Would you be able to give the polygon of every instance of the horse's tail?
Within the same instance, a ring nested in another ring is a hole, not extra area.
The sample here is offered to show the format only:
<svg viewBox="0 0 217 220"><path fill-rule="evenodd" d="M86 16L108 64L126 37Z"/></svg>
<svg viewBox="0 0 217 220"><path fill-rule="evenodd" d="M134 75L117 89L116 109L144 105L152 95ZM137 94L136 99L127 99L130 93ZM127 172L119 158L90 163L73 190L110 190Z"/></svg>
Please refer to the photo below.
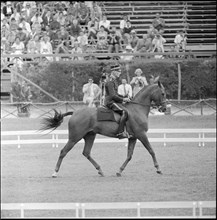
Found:
<svg viewBox="0 0 217 220"><path fill-rule="evenodd" d="M56 128L60 126L63 121L63 118L66 116L71 115L74 113L72 112L67 112L63 114L61 112L57 112L54 108L55 115L52 117L50 117L50 116L43 119L41 123L43 126L43 127L39 129L42 130L46 130L51 129L55 130Z"/></svg>

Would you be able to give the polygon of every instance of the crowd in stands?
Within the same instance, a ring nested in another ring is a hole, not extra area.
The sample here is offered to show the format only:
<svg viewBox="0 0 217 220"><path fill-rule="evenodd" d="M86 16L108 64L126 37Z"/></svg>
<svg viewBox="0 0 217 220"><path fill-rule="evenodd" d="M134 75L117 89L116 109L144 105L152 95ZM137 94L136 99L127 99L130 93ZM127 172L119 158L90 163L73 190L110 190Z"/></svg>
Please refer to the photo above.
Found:
<svg viewBox="0 0 217 220"><path fill-rule="evenodd" d="M156 17L141 39L137 35L136 29L133 26L128 15L124 15L120 22L119 27L112 26L111 22L103 12L97 1L62 1L58 2L50 1L3 1L1 4L1 53L10 54L54 54L83 53L87 52L90 45L98 51L106 51L110 53L127 52L164 52L164 47L166 40L163 36L165 25L164 19L160 17L160 14L156 14ZM174 47L176 52L185 50L186 40L184 34L181 30L174 39ZM53 57L48 55L45 59L52 61ZM80 57L74 57L74 59L84 59L82 56ZM22 59L16 58L18 62L22 63ZM162 54L155 57L158 58L163 58ZM68 59L66 55L65 59Z"/></svg>

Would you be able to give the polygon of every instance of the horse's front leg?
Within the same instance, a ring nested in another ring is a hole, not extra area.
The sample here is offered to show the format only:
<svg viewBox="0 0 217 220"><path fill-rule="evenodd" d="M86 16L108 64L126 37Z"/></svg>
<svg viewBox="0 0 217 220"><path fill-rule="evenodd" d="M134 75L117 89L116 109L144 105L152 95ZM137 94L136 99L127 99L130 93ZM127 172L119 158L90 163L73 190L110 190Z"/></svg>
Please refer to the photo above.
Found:
<svg viewBox="0 0 217 220"><path fill-rule="evenodd" d="M132 158L133 153L136 142L137 139L131 138L129 139L128 140L128 149L127 158L121 167L120 166L119 172L116 173L116 174L119 178L121 175L121 174L129 162Z"/></svg>
<svg viewBox="0 0 217 220"><path fill-rule="evenodd" d="M160 171L159 165L156 158L155 153L152 147L151 146L151 145L145 132L144 132L140 134L138 138L142 143L144 146L148 151L152 157L154 165L157 170L156 172L159 174L162 174L161 169Z"/></svg>

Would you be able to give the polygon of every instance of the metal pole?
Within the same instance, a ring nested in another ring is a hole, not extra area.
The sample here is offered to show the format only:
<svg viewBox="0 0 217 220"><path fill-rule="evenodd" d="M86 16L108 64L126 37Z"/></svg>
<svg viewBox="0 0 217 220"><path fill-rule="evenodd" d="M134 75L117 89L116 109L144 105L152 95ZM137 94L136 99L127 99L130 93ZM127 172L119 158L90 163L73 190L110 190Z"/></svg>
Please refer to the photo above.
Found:
<svg viewBox="0 0 217 220"><path fill-rule="evenodd" d="M178 62L178 99L179 103L181 99L181 72L180 65Z"/></svg>
<svg viewBox="0 0 217 220"><path fill-rule="evenodd" d="M22 75L18 73L14 73L20 77L34 86L47 95L54 100L58 102L59 100L49 93L44 90L39 86L28 79Z"/></svg>
<svg viewBox="0 0 217 220"><path fill-rule="evenodd" d="M129 84L130 82L129 69L129 65L128 61L125 65L126 68L127 80Z"/></svg>
<svg viewBox="0 0 217 220"><path fill-rule="evenodd" d="M72 95L73 93L72 97L72 101L74 101L74 93L75 89L74 78L74 72L72 70Z"/></svg>

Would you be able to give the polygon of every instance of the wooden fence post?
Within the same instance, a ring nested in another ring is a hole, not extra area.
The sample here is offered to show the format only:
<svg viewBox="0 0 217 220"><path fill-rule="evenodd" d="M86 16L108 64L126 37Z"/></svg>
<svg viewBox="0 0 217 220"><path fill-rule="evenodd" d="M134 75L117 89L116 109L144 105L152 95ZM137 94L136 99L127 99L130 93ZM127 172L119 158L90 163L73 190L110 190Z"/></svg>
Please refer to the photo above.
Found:
<svg viewBox="0 0 217 220"><path fill-rule="evenodd" d="M181 72L180 63L178 63L178 99L179 103L181 99Z"/></svg>

